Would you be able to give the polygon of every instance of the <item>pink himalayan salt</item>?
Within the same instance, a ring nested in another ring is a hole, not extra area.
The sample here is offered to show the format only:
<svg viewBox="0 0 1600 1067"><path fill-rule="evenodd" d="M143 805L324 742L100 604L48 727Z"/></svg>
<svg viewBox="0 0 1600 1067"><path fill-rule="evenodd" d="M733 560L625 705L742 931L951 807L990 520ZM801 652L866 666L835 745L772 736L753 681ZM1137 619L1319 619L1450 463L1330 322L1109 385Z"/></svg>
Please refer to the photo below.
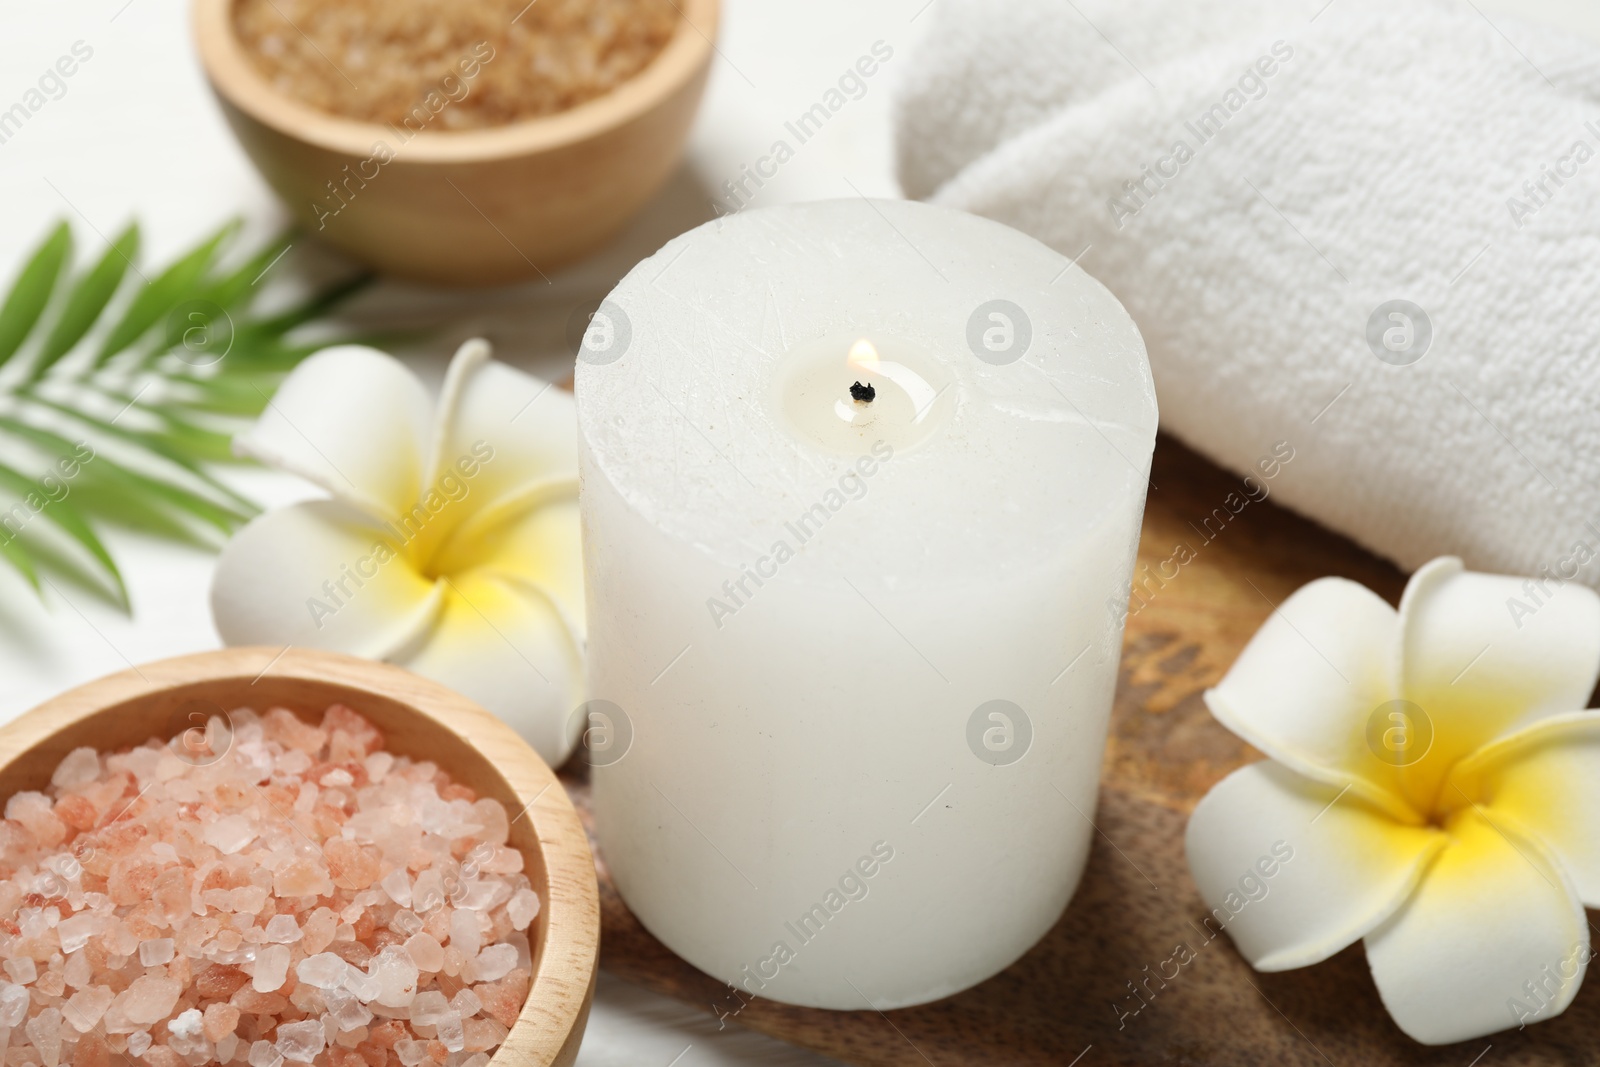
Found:
<svg viewBox="0 0 1600 1067"><path fill-rule="evenodd" d="M292 943L301 940L304 935L300 926L292 914L279 914L273 916L266 924L265 933L266 941L284 944Z"/></svg>
<svg viewBox="0 0 1600 1067"><path fill-rule="evenodd" d="M33 987L37 991L49 997L58 997L63 994L65 987L64 976L60 971L53 968L40 975Z"/></svg>
<svg viewBox="0 0 1600 1067"><path fill-rule="evenodd" d="M30 999L28 989L19 985L0 983L0 1026L9 1029L20 1025L27 1016Z"/></svg>
<svg viewBox="0 0 1600 1067"><path fill-rule="evenodd" d="M468 977L474 981L494 981L503 978L513 969L517 962L517 952L514 946L507 944L498 944L484 948L467 966Z"/></svg>
<svg viewBox="0 0 1600 1067"><path fill-rule="evenodd" d="M173 938L168 937L148 940L141 943L139 949L140 963L147 967L159 966L171 962L175 954L175 943Z"/></svg>
<svg viewBox="0 0 1600 1067"><path fill-rule="evenodd" d="M477 912L462 908L454 911L451 916L450 931L450 946L460 952L464 961L472 959L479 952L481 943L481 932Z"/></svg>
<svg viewBox="0 0 1600 1067"><path fill-rule="evenodd" d="M107 1041L97 1032L90 1032L76 1043L71 1067L110 1067L110 1057Z"/></svg>
<svg viewBox="0 0 1600 1067"><path fill-rule="evenodd" d="M528 889L520 889L515 892L507 903L507 913L515 930L525 930L538 915L540 907L539 897Z"/></svg>
<svg viewBox="0 0 1600 1067"><path fill-rule="evenodd" d="M85 1033L95 1028L114 999L114 995L110 989L104 986L92 986L75 992L63 1005L63 1016L79 1033Z"/></svg>
<svg viewBox="0 0 1600 1067"><path fill-rule="evenodd" d="M505 978L497 982L486 982L472 988L481 1001L483 1013L508 1027L513 1025L526 999L532 975L526 970L519 968L514 970Z"/></svg>
<svg viewBox="0 0 1600 1067"><path fill-rule="evenodd" d="M510 821L502 806L448 780L435 765L382 753L382 735L349 708L334 707L316 727L283 710L234 712L223 758L202 764L157 741L110 756L77 749L58 765L48 791L11 796L0 829L6 872L29 872L26 878L0 876L0 958L11 981L0 980L0 1027L11 1031L5 1067L110 1067L119 1056L149 1067L257 1063L257 1067L400 1067L414 1055L418 1067L484 1067L521 1010L530 982L525 929L539 910L517 851L506 847ZM322 988L306 982L298 968L320 954L338 963ZM40 901L36 872L46 872L57 895Z"/></svg>
<svg viewBox="0 0 1600 1067"><path fill-rule="evenodd" d="M62 971L66 984L77 991L89 986L93 978L93 972L87 953L80 951L71 954L66 961Z"/></svg>
<svg viewBox="0 0 1600 1067"><path fill-rule="evenodd" d="M51 1007L41 1011L28 1020L25 1026L26 1034L33 1047L38 1053L45 1067L58 1067L62 1046L62 1014L58 1009Z"/></svg>
<svg viewBox="0 0 1600 1067"><path fill-rule="evenodd" d="M508 1029L493 1020L472 1018L464 1020L463 1038L465 1051L478 1052L498 1047L508 1033Z"/></svg>
<svg viewBox="0 0 1600 1067"><path fill-rule="evenodd" d="M463 987L451 999L451 1006L465 1019L469 1019L478 1014L481 1008L482 1003L470 987Z"/></svg>
<svg viewBox="0 0 1600 1067"><path fill-rule="evenodd" d="M254 990L261 993L270 993L279 990L286 981L290 959L290 951L287 946L279 944L262 947L257 953L252 974Z"/></svg>
<svg viewBox="0 0 1600 1067"><path fill-rule="evenodd" d="M69 753L57 767L52 776L51 785L64 790L75 790L91 783L101 774L101 768L98 754L93 748L80 747Z"/></svg>
<svg viewBox="0 0 1600 1067"><path fill-rule="evenodd" d="M183 990L183 986L177 981L150 973L137 978L113 1001L113 1007L130 1021L139 1024L152 1024L163 1021L171 1012Z"/></svg>
<svg viewBox="0 0 1600 1067"><path fill-rule="evenodd" d="M276 1051L288 1061L310 1063L325 1047L325 1031L322 1023L313 1019L301 1022L288 1022L280 1024L277 1029Z"/></svg>
<svg viewBox="0 0 1600 1067"><path fill-rule="evenodd" d="M242 1016L238 1009L225 1003L214 1002L205 1008L203 1015L203 1030L207 1039L217 1043L225 1036L234 1033Z"/></svg>
<svg viewBox="0 0 1600 1067"><path fill-rule="evenodd" d="M405 942L404 947L420 970L437 972L443 968L443 950L439 942L425 931L420 931Z"/></svg>
<svg viewBox="0 0 1600 1067"><path fill-rule="evenodd" d="M448 1011L439 1019L436 1027L437 1037L450 1052L462 1052L465 1048L465 1037L463 1023L459 1015L452 1011Z"/></svg>

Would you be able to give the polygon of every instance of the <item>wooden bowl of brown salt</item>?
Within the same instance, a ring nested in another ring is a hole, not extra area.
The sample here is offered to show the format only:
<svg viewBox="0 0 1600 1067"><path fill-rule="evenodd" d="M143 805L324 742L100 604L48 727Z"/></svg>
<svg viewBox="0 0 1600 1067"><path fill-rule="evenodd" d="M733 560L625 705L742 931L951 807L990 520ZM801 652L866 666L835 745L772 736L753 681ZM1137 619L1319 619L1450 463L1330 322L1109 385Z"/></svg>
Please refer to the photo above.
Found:
<svg viewBox="0 0 1600 1067"><path fill-rule="evenodd" d="M0 967L0 1026L10 1029L8 1060L52 1067L109 1067L118 1061L172 1067L204 1062L251 1067L537 1067L573 1064L591 1005L600 926L593 859L574 809L550 769L511 729L463 697L393 666L300 649L239 648L157 662L68 691L0 729Z"/></svg>
<svg viewBox="0 0 1600 1067"><path fill-rule="evenodd" d="M262 174L308 231L374 268L401 276L446 285L481 285L536 278L604 243L649 199L676 167L704 86L718 24L718 0L343 0L194 0L194 25L200 60L231 127Z"/></svg>

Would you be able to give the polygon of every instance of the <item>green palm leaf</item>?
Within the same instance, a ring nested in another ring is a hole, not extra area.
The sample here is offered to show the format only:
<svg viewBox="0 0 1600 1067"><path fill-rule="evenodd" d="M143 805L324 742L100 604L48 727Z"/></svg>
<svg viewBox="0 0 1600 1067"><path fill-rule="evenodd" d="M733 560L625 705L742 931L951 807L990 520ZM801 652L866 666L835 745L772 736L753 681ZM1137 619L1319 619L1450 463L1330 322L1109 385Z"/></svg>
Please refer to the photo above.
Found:
<svg viewBox="0 0 1600 1067"><path fill-rule="evenodd" d="M93 326L118 289L128 268L138 251L140 236L137 224L132 224L113 242L99 262L83 276L74 288L35 361L33 371L35 376L41 376L76 345Z"/></svg>
<svg viewBox="0 0 1600 1067"><path fill-rule="evenodd" d="M5 302L0 307L0 364L8 361L15 353L44 312L61 271L71 254L71 231L64 221L56 227L23 268Z"/></svg>
<svg viewBox="0 0 1600 1067"><path fill-rule="evenodd" d="M216 465L237 462L230 449L231 436L259 413L285 374L322 344L300 339L296 332L326 315L371 281L366 275L331 285L283 311L257 312L260 278L293 245L291 234L236 256L230 248L240 226L231 221L161 270L140 269L140 229L131 224L87 264L74 270L72 228L58 223L24 263L0 304L0 557L38 592L52 575L90 584L106 599L127 609L127 592L120 569L102 534L116 525L172 540L215 545L258 509L217 475Z"/></svg>

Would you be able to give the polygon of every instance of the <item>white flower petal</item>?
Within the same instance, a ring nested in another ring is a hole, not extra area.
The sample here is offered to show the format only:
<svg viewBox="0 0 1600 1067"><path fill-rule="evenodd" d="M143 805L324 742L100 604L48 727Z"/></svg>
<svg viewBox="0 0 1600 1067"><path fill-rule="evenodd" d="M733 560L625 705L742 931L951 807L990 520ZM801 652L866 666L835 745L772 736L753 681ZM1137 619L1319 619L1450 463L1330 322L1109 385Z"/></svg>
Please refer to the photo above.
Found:
<svg viewBox="0 0 1600 1067"><path fill-rule="evenodd" d="M581 664L565 624L547 600L509 583L479 573L453 577L444 582L449 591L435 626L409 649L396 652L389 659L459 691L516 729L553 768L564 762L574 747L583 720L572 717L582 699Z"/></svg>
<svg viewBox="0 0 1600 1067"><path fill-rule="evenodd" d="M387 354L359 345L329 347L309 357L286 377L257 424L234 440L237 453L301 476L376 517L389 520L409 510L419 497L433 407L425 389L412 372Z"/></svg>
<svg viewBox="0 0 1600 1067"><path fill-rule="evenodd" d="M1400 824L1349 792L1307 779L1270 760L1240 768L1213 788L1193 811L1185 837L1190 870L1213 917L1204 921L1208 929L1225 928L1244 957L1260 971L1279 971L1321 962L1356 941L1393 913L1413 890L1424 867L1445 843L1443 834L1431 828Z"/></svg>
<svg viewBox="0 0 1600 1067"><path fill-rule="evenodd" d="M310 501L262 514L238 532L223 550L214 574L211 598L214 621L220 636L227 645L288 644L380 658L411 640L428 625L440 605L441 591L418 573L402 555L383 560L393 549L394 537L354 508L340 501Z"/></svg>
<svg viewBox="0 0 1600 1067"><path fill-rule="evenodd" d="M1385 601L1358 583L1338 578L1323 578L1302 587L1281 604L1260 628L1219 684L1204 695L1207 705L1218 720L1257 748L1300 773L1341 788L1350 783L1371 801L1399 810L1400 801L1393 795L1395 769L1376 758L1367 745L1367 726L1373 712L1396 695L1393 663L1398 615Z"/></svg>
<svg viewBox="0 0 1600 1067"><path fill-rule="evenodd" d="M482 463L470 484L477 501L474 512L502 505L532 484L556 477L577 479L577 437L575 403L572 393L490 358L490 345L478 338L461 345L449 368L440 402L434 449L429 468L437 477L447 473L462 457L480 455L483 444L493 449L493 458Z"/></svg>
<svg viewBox="0 0 1600 1067"><path fill-rule="evenodd" d="M1368 962L1383 1002L1400 1028L1419 1043L1442 1044L1470 1039L1560 1014L1569 1005L1582 979L1589 953L1589 933L1584 911L1560 866L1552 860L1542 843L1506 819L1467 809L1450 822L1451 840L1405 905L1365 939Z"/></svg>
<svg viewBox="0 0 1600 1067"><path fill-rule="evenodd" d="M1483 803L1488 819L1507 818L1544 841L1571 878L1580 899L1590 907L1600 907L1600 712L1582 711L1551 717L1498 741L1463 761L1452 773L1446 797L1459 789L1459 795Z"/></svg>
<svg viewBox="0 0 1600 1067"><path fill-rule="evenodd" d="M1425 761L1407 770L1407 790L1419 803L1428 804L1451 766L1493 740L1545 717L1585 707L1600 672L1600 595L1580 584L1545 585L1549 594L1531 614L1514 613L1513 603L1529 601L1525 579L1463 571L1460 559L1444 557L1425 565L1412 578L1401 601L1399 670L1404 697L1420 707L1432 724L1433 748Z"/></svg>

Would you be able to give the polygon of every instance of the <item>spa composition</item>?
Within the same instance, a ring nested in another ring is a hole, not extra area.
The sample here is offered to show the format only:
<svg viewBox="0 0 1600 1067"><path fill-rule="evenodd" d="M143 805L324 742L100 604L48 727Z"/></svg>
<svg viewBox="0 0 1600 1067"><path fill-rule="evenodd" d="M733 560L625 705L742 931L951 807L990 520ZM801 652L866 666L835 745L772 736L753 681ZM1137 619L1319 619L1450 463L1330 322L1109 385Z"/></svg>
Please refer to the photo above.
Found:
<svg viewBox="0 0 1600 1067"><path fill-rule="evenodd" d="M622 896L651 933L741 996L840 1009L888 1008L933 1000L980 982L1021 955L1058 919L1084 864L1157 415L1141 336L1114 297L1066 259L1030 238L984 219L914 203L851 200L750 211L710 223L671 242L628 275L591 321L577 367L582 515L589 598L590 718L606 738L595 753L594 804L603 852Z"/></svg>

